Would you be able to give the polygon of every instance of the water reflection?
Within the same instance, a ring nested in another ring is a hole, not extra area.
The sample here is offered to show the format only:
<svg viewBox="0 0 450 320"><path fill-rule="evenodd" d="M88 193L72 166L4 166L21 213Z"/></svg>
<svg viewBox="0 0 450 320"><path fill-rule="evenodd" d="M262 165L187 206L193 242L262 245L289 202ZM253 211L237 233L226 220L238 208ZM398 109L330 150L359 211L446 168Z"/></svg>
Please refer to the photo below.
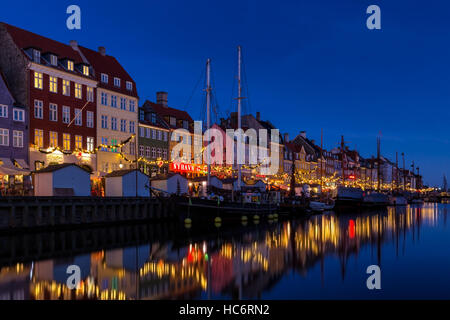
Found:
<svg viewBox="0 0 450 320"><path fill-rule="evenodd" d="M260 226L256 229L244 228L233 233L218 229L204 238L190 234L179 235L171 240L144 238L148 242L131 246L124 246L112 249L101 243L104 248L91 253L75 254L77 245L95 248L97 231L91 234L81 231L74 231L72 237L65 233L37 239L16 239L12 249L10 237L0 238L0 257L24 261L31 256L32 262L10 263L0 268L0 299L181 299L229 298L242 299L263 298L282 282L283 278L293 273L308 279L308 271L319 267L321 283L315 285L324 286L324 280L327 274L325 264L332 259L338 262L340 276L345 282L349 257L359 257L361 251L367 249L372 253L368 259L362 258L361 264L376 263L383 267L383 250L393 247L396 256L415 255L414 243L421 241L421 230L444 229L449 240L447 225L447 205L428 204L420 207L390 208L384 212L370 213L362 215L346 215L324 214L307 219L282 222L275 225ZM80 265L82 282L77 290L69 290L65 284L67 278L66 269L71 264ZM29 249L30 242L43 241L41 246L49 249L37 256L35 251ZM123 242L127 236L133 236L137 242L136 229L118 231L122 236L113 236ZM287 297L294 299L298 297L296 288L283 284L283 289L292 291ZM68 248L60 243L61 239L70 244ZM42 256L54 258L42 260Z"/></svg>

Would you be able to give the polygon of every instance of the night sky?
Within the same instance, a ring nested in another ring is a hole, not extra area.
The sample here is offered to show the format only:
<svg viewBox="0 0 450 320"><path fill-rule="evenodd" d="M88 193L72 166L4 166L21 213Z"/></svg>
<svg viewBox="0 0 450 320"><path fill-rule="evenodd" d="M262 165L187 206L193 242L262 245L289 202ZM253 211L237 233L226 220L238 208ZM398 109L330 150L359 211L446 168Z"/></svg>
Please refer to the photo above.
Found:
<svg viewBox="0 0 450 320"><path fill-rule="evenodd" d="M205 117L202 108L203 80L196 86L204 70L206 59L211 58L219 118L233 110L232 99L236 94L236 45L242 45L246 78L246 96L245 111L255 113L260 110L262 119L267 119L292 137L305 129L310 138L320 143L320 131L324 130L324 146L329 149L337 146L342 133L351 148L357 148L365 158L376 153L376 137L381 131L383 155L395 161L395 152L405 152L408 167L413 159L424 176L424 183L441 186L444 172L450 178L450 93L450 2L444 0L410 1L317 0L287 1L154 1L42 1L2 1L0 20L66 43L75 38L82 45L94 49L105 45L107 53L115 56L136 81L141 103L146 99L155 100L155 91L169 91L169 106L187 110L196 121ZM71 31L66 28L66 7L72 4L80 5L82 13L82 30ZM381 7L381 30L368 30L366 26L366 9L371 3Z"/></svg>

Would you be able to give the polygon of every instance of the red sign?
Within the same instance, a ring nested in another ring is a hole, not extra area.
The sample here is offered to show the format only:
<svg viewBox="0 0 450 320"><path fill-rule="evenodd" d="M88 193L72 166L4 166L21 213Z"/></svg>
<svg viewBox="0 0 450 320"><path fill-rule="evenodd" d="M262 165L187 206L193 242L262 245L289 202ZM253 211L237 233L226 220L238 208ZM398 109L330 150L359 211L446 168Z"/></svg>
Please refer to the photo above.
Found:
<svg viewBox="0 0 450 320"><path fill-rule="evenodd" d="M203 171L201 165L190 164L180 163L171 163L170 166L170 170L174 172L191 173L202 173Z"/></svg>
<svg viewBox="0 0 450 320"><path fill-rule="evenodd" d="M356 179L355 178L355 175L349 175L348 178L352 180Z"/></svg>

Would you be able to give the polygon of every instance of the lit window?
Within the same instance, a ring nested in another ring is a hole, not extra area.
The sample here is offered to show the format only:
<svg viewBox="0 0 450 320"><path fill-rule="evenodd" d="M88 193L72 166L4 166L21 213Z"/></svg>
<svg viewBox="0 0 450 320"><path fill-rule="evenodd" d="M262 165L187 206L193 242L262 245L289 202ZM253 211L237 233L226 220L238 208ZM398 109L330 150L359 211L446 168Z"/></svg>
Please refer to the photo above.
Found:
<svg viewBox="0 0 450 320"><path fill-rule="evenodd" d="M63 80L63 95L70 96L70 81L68 80Z"/></svg>
<svg viewBox="0 0 450 320"><path fill-rule="evenodd" d="M101 77L101 82L104 83L108 83L108 76L107 74L103 74L102 72Z"/></svg>
<svg viewBox="0 0 450 320"><path fill-rule="evenodd" d="M114 86L119 87L120 87L121 83L121 82L120 78L114 78Z"/></svg>
<svg viewBox="0 0 450 320"><path fill-rule="evenodd" d="M63 106L62 111L62 122L67 124L70 123L70 107L68 106Z"/></svg>
<svg viewBox="0 0 450 320"><path fill-rule="evenodd" d="M91 87L87 87L87 101L92 102L94 102L94 89Z"/></svg>
<svg viewBox="0 0 450 320"><path fill-rule="evenodd" d="M91 152L94 151L94 138L92 137L87 137L87 151Z"/></svg>
<svg viewBox="0 0 450 320"><path fill-rule="evenodd" d="M24 122L25 120L25 111L23 110L14 108L13 111L13 120L15 121Z"/></svg>
<svg viewBox="0 0 450 320"><path fill-rule="evenodd" d="M5 146L9 146L9 131L8 129L0 128L0 145Z"/></svg>
<svg viewBox="0 0 450 320"><path fill-rule="evenodd" d="M63 149L67 151L69 151L71 148L70 134L66 133L63 133Z"/></svg>
<svg viewBox="0 0 450 320"><path fill-rule="evenodd" d="M0 105L0 118L8 118L8 106L6 105Z"/></svg>
<svg viewBox="0 0 450 320"><path fill-rule="evenodd" d="M75 83L75 97L79 99L82 99L82 85L77 83Z"/></svg>
<svg viewBox="0 0 450 320"><path fill-rule="evenodd" d="M18 131L14 130L13 133L13 147L22 148L23 146L23 131Z"/></svg>
<svg viewBox="0 0 450 320"><path fill-rule="evenodd" d="M101 138L102 142L102 145L106 145L104 146L108 145L108 138L104 137ZM102 147L101 150L104 151L108 151L108 148Z"/></svg>
<svg viewBox="0 0 450 320"><path fill-rule="evenodd" d="M58 147L58 133L56 132L50 131L49 134L49 147Z"/></svg>
<svg viewBox="0 0 450 320"><path fill-rule="evenodd" d="M50 92L57 93L57 77L50 76L49 79L49 88Z"/></svg>
<svg viewBox="0 0 450 320"><path fill-rule="evenodd" d="M34 72L34 87L38 89L43 89L43 74L38 72Z"/></svg>
<svg viewBox="0 0 450 320"><path fill-rule="evenodd" d="M41 61L40 62L41 58L40 51L38 50L33 50L33 61L36 63L40 63Z"/></svg>
<svg viewBox="0 0 450 320"><path fill-rule="evenodd" d="M86 116L86 126L90 128L93 128L94 126L94 113L91 111L87 111Z"/></svg>
<svg viewBox="0 0 450 320"><path fill-rule="evenodd" d="M117 139L111 139L111 146L116 146L117 144ZM116 148L111 148L111 152L116 152L119 150Z"/></svg>
<svg viewBox="0 0 450 320"><path fill-rule="evenodd" d="M67 68L69 71L73 71L74 69L74 65L73 61L68 60L67 63Z"/></svg>
<svg viewBox="0 0 450 320"><path fill-rule="evenodd" d="M39 129L35 129L34 134L34 143L38 148L42 148L43 146L43 130Z"/></svg>
<svg viewBox="0 0 450 320"><path fill-rule="evenodd" d="M75 149L80 150L82 150L83 149L82 136L78 135L76 135L75 138Z"/></svg>
<svg viewBox="0 0 450 320"><path fill-rule="evenodd" d="M89 76L89 67L87 66L83 66L83 75L88 76Z"/></svg>
<svg viewBox="0 0 450 320"><path fill-rule="evenodd" d="M82 124L82 110L77 108L75 108L75 125L81 126Z"/></svg>
<svg viewBox="0 0 450 320"><path fill-rule="evenodd" d="M50 103L52 104L49 104L49 120L51 121L55 121L59 120L57 118L57 106L58 105Z"/></svg>

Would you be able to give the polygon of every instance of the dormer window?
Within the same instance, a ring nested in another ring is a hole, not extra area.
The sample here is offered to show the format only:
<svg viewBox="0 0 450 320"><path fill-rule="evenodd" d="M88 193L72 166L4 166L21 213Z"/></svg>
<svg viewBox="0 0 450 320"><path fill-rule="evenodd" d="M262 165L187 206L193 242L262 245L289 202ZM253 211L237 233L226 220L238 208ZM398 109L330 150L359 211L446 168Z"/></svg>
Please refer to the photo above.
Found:
<svg viewBox="0 0 450 320"><path fill-rule="evenodd" d="M154 124L156 124L156 115L157 114L153 113L151 115L151 122Z"/></svg>
<svg viewBox="0 0 450 320"><path fill-rule="evenodd" d="M133 89L133 83L129 81L128 82L127 80L126 85L127 90L132 91Z"/></svg>
<svg viewBox="0 0 450 320"><path fill-rule="evenodd" d="M188 121L184 120L183 121L183 127L184 129L188 129Z"/></svg>
<svg viewBox="0 0 450 320"><path fill-rule="evenodd" d="M40 57L41 59L40 51L35 49L33 51L33 60L35 63L39 63L41 62Z"/></svg>
<svg viewBox="0 0 450 320"><path fill-rule="evenodd" d="M121 83L121 82L120 78L114 78L114 86L119 87L120 87Z"/></svg>
<svg viewBox="0 0 450 320"><path fill-rule="evenodd" d="M83 66L83 75L88 76L89 76L89 67L84 65Z"/></svg>
<svg viewBox="0 0 450 320"><path fill-rule="evenodd" d="M108 75L103 73L101 75L101 82L104 83L108 83Z"/></svg>
<svg viewBox="0 0 450 320"><path fill-rule="evenodd" d="M57 56L53 55L50 55L50 61L51 65L56 66L57 66L58 62Z"/></svg>
<svg viewBox="0 0 450 320"><path fill-rule="evenodd" d="M176 118L174 117L170 117L170 125L172 126L176 126Z"/></svg>
<svg viewBox="0 0 450 320"><path fill-rule="evenodd" d="M67 63L67 70L72 71L74 71L74 65L73 61L68 60Z"/></svg>

